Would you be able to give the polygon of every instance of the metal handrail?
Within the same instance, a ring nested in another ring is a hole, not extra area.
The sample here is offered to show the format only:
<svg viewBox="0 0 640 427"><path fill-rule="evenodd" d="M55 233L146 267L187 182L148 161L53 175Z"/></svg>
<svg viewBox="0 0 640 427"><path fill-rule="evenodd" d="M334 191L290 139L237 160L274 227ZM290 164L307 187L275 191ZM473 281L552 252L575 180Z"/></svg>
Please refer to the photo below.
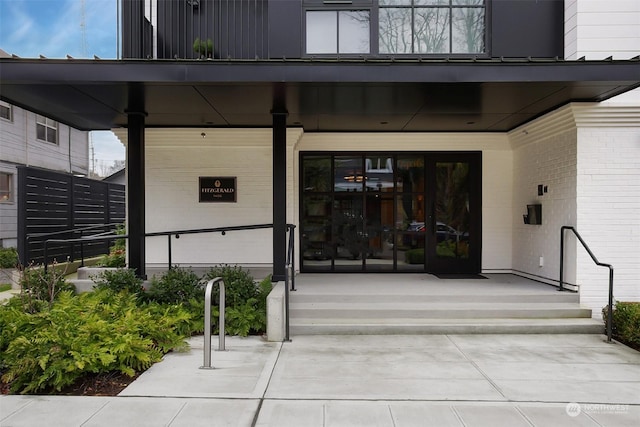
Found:
<svg viewBox="0 0 640 427"><path fill-rule="evenodd" d="M295 291L295 271L293 262L295 253L294 248L295 244L295 225L289 224L287 228L289 232L289 243L287 253L285 272L285 335L283 341L288 342L290 341L290 326L289 293L289 274L291 274L291 291Z"/></svg>
<svg viewBox="0 0 640 427"><path fill-rule="evenodd" d="M180 235L194 234L211 233L220 232L223 236L229 231L236 231L262 229L272 228L274 224L255 224L257 225L235 226L231 226L211 228L166 231L160 232L145 233L145 237L168 236L168 268L172 269L172 254L171 237L180 238ZM87 237L71 239L48 239L44 241L45 245L44 263L46 267L48 261L46 251L48 243L72 243L92 241L113 240L121 238L127 239L129 234L115 234L111 236L104 236L104 238ZM288 229L296 225L287 224ZM293 246L291 241L289 245Z"/></svg>
<svg viewBox="0 0 640 427"><path fill-rule="evenodd" d="M225 287L223 277L217 277L208 281L206 286L205 295L204 320L204 363L201 369L214 369L211 365L211 298L213 286L215 284L220 284L219 321L219 344L218 351L225 351Z"/></svg>
<svg viewBox="0 0 640 427"><path fill-rule="evenodd" d="M579 233L573 226L561 226L561 233L560 263L559 284L559 291L564 291L564 285L564 230L571 230L587 252L596 265L609 268L609 289L608 302L607 325L607 341L611 342L612 338L613 306L613 278L614 274L613 265L599 262Z"/></svg>
<svg viewBox="0 0 640 427"><path fill-rule="evenodd" d="M287 224L287 229L289 236L285 269L285 341L290 341L289 330L290 332L289 319L289 276L291 279L291 291L295 291L295 230L296 226L293 224ZM144 234L147 237L168 236L168 268L172 269L172 254L171 237L175 235L177 239L181 235L192 234L211 233L220 232L223 236L228 231L237 231L272 228L274 224L255 224L257 225L235 226L169 231L148 233ZM47 271L48 259L47 247L49 243L69 243L93 241L104 241L121 239L129 239L129 234L115 234L108 236L87 237L72 239L49 239L44 242L44 270Z"/></svg>
<svg viewBox="0 0 640 427"><path fill-rule="evenodd" d="M84 232L96 229L112 228L112 230L99 234L111 233L115 229L123 223L117 223L98 224L90 226L45 233L34 233L26 235L26 243L24 252L25 258L22 263L26 265L29 259L29 243L34 239L59 235L80 233L81 238ZM84 255L83 246L81 241L80 253L82 266L84 266ZM55 243L74 243L69 241L71 239L65 239L63 240L59 240ZM46 239L39 242L44 242L45 246L47 241L53 239ZM46 264L46 257L43 262Z"/></svg>
<svg viewBox="0 0 640 427"><path fill-rule="evenodd" d="M49 243L78 243L103 241L107 241L116 240L122 238L126 238L130 237L126 234L113 234L115 235L92 237L92 236L80 238L68 239L48 239L44 241L43 257L43 261L44 271L46 274L48 267L48 247ZM81 261L84 266L84 256Z"/></svg>
<svg viewBox="0 0 640 427"><path fill-rule="evenodd" d="M214 233L220 232L224 236L229 231L238 231L273 228L273 224L254 224L256 225L236 226L230 226L210 228L180 230L146 233L144 237L149 237L168 236L168 269L172 269L172 248L171 237L175 235L175 239L179 239L181 235L193 234Z"/></svg>

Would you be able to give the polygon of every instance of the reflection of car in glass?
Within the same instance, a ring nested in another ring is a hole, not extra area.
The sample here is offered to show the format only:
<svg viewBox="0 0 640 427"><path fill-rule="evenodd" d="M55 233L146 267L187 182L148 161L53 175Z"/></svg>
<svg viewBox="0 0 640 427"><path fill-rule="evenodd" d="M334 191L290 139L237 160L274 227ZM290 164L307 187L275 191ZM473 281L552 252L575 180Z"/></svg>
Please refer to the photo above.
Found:
<svg viewBox="0 0 640 427"><path fill-rule="evenodd" d="M446 240L461 241L467 241L469 236L467 232L460 232L450 226L441 222L436 222L436 238L437 242L448 241ZM426 230L424 222L416 222L414 221L409 224L407 231L418 231L423 232Z"/></svg>

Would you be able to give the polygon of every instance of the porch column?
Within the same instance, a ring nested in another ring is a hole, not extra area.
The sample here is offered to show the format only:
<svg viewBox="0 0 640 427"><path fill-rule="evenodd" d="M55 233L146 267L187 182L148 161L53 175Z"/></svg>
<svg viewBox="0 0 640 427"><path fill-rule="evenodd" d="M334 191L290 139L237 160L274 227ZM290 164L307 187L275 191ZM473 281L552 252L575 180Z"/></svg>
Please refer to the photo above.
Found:
<svg viewBox="0 0 640 427"><path fill-rule="evenodd" d="M286 232L286 193L287 189L286 182L286 173L287 169L286 154L286 123L287 113L284 109L272 110L273 128L273 168L273 271L272 282L285 280L287 243Z"/></svg>
<svg viewBox="0 0 640 427"><path fill-rule="evenodd" d="M128 118L127 169L127 210L129 245L128 250L129 268L134 269L138 277L146 279L145 252L145 124L145 114L142 104L144 99L140 93L135 93L130 100L130 105L134 104L138 108L132 108L126 111Z"/></svg>

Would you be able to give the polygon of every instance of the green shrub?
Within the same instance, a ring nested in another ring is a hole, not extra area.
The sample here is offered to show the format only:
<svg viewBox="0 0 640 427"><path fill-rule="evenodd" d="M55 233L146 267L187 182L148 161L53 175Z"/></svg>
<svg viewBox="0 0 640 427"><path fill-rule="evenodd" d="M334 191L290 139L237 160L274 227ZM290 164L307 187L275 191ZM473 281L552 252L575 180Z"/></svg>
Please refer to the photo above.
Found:
<svg viewBox="0 0 640 427"><path fill-rule="evenodd" d="M410 249L412 250L407 250L405 253L405 262L408 264L424 264L424 256L425 254L424 249Z"/></svg>
<svg viewBox="0 0 640 427"><path fill-rule="evenodd" d="M222 277L225 287L225 303L227 307L239 307L244 305L248 300L258 297L259 293L259 289L250 273L239 266L222 265L213 267L203 276L203 281L206 285L207 281L218 277ZM217 286L213 289L212 296L215 305L219 305L219 287Z"/></svg>
<svg viewBox="0 0 640 427"><path fill-rule="evenodd" d="M266 324L266 313L260 310L258 306L258 299L252 298L244 304L240 306L232 307L227 308L225 314L225 323L226 332L230 335L247 336L251 333L258 333L264 331Z"/></svg>
<svg viewBox="0 0 640 427"><path fill-rule="evenodd" d="M0 268L16 268L18 264L18 256L17 252L15 248L0 248Z"/></svg>
<svg viewBox="0 0 640 427"><path fill-rule="evenodd" d="M39 302L46 302L51 306L56 298L60 293L68 291L75 292L75 287L64 279L66 271L60 268L55 263L45 271L41 266L33 266L25 268L22 272L20 283L21 291L20 296L27 311L34 312L39 310Z"/></svg>
<svg viewBox="0 0 640 427"><path fill-rule="evenodd" d="M151 281L148 297L156 302L169 304L186 303L193 299L203 299L204 293L202 284L198 276L191 270L178 267L174 267L162 275L159 279L155 278Z"/></svg>
<svg viewBox="0 0 640 427"><path fill-rule="evenodd" d="M139 294L144 291L142 279L136 276L135 271L132 269L121 268L116 270L106 270L102 272L96 277L92 278L96 285L96 289L109 289L115 292L127 291L133 294Z"/></svg>
<svg viewBox="0 0 640 427"><path fill-rule="evenodd" d="M10 384L11 391L25 394L58 390L73 383L88 373L103 373L117 371L131 376L161 360L162 355L172 349L186 347L184 340L191 321L190 315L180 305L162 306L152 302L139 306L135 296L126 292L116 293L104 289L76 296L69 292L61 293L51 308L34 314L24 312L20 304L12 301L0 308L0 367L3 372L3 380Z"/></svg>
<svg viewBox="0 0 640 427"><path fill-rule="evenodd" d="M612 315L613 319L612 326L612 334L614 338L636 349L640 350L640 302L621 302L617 301L614 306ZM605 321L605 326L608 326L608 307L603 307L603 318Z"/></svg>
<svg viewBox="0 0 640 427"><path fill-rule="evenodd" d="M225 284L225 332L230 335L246 336L250 334L260 334L266 330L266 299L272 288L271 277L267 277L257 285L250 273L238 266L223 265L211 268L203 278L203 283L217 277L222 277ZM214 306L212 312L212 327L215 333L219 333L218 323L219 303L219 287L215 286L212 293L212 298ZM202 314L202 321L205 319ZM204 304L201 309L204 310Z"/></svg>
<svg viewBox="0 0 640 427"><path fill-rule="evenodd" d="M100 266L109 267L122 268L126 266L126 243L125 239L116 239L111 246L109 254L104 256L99 263ZM116 234L123 235L126 233L125 225L121 225L116 228Z"/></svg>

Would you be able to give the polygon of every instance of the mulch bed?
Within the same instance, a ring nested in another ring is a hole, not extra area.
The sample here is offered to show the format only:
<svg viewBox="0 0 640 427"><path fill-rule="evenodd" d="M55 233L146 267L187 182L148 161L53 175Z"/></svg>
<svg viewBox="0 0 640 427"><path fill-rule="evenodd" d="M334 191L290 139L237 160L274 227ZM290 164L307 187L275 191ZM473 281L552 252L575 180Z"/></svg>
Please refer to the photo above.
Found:
<svg viewBox="0 0 640 427"><path fill-rule="evenodd" d="M40 394L64 395L71 396L116 396L137 378L141 373L137 373L133 378L118 372L112 372L101 374L88 374L80 379L75 383L67 387L63 388L60 392L43 390ZM9 390L10 384L0 381L0 394L9 394Z"/></svg>

